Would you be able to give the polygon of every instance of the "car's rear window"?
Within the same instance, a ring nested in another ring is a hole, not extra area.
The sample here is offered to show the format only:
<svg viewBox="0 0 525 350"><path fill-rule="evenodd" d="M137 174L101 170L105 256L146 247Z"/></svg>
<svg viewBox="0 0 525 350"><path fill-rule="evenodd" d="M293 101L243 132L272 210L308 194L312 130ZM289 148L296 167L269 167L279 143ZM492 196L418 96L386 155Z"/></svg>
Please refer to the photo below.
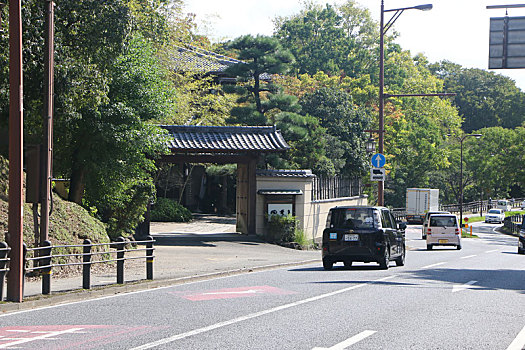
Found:
<svg viewBox="0 0 525 350"><path fill-rule="evenodd" d="M378 227L379 217L378 211L371 208L343 208L332 210L331 215L330 228L365 229Z"/></svg>
<svg viewBox="0 0 525 350"><path fill-rule="evenodd" d="M430 219L430 226L433 227L456 227L457 225L456 217L454 216L432 216Z"/></svg>

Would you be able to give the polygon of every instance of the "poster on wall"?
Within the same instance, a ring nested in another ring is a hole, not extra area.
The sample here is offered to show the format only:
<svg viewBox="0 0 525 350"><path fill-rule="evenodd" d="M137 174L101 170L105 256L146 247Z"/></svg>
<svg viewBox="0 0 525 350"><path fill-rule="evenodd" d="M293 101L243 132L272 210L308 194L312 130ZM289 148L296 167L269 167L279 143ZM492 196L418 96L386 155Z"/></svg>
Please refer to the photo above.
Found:
<svg viewBox="0 0 525 350"><path fill-rule="evenodd" d="M272 215L276 215L283 216L293 215L292 209L293 211L292 203L268 203L268 221Z"/></svg>

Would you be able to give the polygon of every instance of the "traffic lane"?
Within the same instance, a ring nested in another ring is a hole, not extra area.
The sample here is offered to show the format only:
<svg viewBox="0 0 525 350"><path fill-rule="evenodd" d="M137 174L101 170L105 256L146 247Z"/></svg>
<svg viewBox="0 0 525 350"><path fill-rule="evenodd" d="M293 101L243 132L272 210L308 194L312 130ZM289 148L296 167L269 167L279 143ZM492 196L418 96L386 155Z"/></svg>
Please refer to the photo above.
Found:
<svg viewBox="0 0 525 350"><path fill-rule="evenodd" d="M288 270L280 270L269 273L244 275L243 278L228 278L160 290L150 293L122 296L118 302L111 298L97 301L96 306L90 305L86 307L77 304L73 310L54 311L51 315L32 316L25 320L13 320L14 324L36 324L35 320L42 320L42 324L54 324L50 320L44 321L46 316L63 321L68 320L71 325L80 324L106 324L140 326L148 325L151 332L141 336L141 340L165 338L175 334L187 333L207 325L212 325L284 305L320 295L321 292L329 293L338 291L341 284L352 287L382 278L387 278L393 273L399 273L411 269L394 267L387 271L377 270L376 266L368 265L358 266L350 270L338 269L328 272L322 270L319 264ZM255 298L230 298L206 300L202 303L189 302L184 296L225 292L246 292L251 289L235 290L231 288L250 288L270 284L295 293L296 294L281 294L259 295ZM447 261L455 258L460 261L461 255L456 251L442 251L435 254L425 254L422 258L441 256ZM425 275L423 280L436 280L443 284L442 278L439 273L433 275ZM137 339L130 338L125 344L137 343ZM88 316L80 319L73 316L83 314ZM428 263L430 260L423 260L418 265ZM407 261L413 261L410 251ZM2 324L7 319L3 317Z"/></svg>
<svg viewBox="0 0 525 350"><path fill-rule="evenodd" d="M477 271L452 265L449 269L428 270L426 275L396 274L361 285L346 287L346 281L336 280L317 282L340 285L342 293L334 293L326 297L318 296L309 303L303 303L258 316L239 320L215 329L213 325L162 339L146 346L154 345L158 348L211 349L265 349L269 348L294 349L328 348L336 344L343 343L365 332L370 332L351 348L376 349L388 349L396 347L407 349L435 348L452 349L505 349L519 332L523 306L516 309L515 304L521 300L518 292L514 290L505 291L503 297L500 288L457 288L457 282L472 287L467 281L477 277L481 282L493 279L492 272L488 270ZM516 325L500 330L501 323ZM441 276L454 275L452 281ZM466 333L465 328L476 324L475 329L469 328ZM328 276L335 274L331 271L324 273Z"/></svg>

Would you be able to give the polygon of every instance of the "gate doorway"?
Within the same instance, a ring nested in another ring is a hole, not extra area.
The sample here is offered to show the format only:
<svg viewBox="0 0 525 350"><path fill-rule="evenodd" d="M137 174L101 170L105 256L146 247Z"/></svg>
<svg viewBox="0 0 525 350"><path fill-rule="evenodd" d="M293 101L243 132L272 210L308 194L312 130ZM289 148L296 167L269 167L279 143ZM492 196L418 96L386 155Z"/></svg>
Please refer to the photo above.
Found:
<svg viewBox="0 0 525 350"><path fill-rule="evenodd" d="M260 156L267 153L287 151L289 147L275 126L252 127L248 126L192 126L162 125L171 137L169 146L171 154L163 155L159 161L164 163L183 164L237 164L236 177L236 231L245 234L256 234L256 169ZM146 215L145 226L149 232L149 215Z"/></svg>

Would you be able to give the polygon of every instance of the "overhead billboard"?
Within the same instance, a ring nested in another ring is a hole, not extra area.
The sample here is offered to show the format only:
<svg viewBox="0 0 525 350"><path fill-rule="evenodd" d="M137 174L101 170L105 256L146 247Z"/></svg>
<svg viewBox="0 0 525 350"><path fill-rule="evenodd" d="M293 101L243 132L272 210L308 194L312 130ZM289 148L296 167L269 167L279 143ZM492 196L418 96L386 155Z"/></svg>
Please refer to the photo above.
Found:
<svg viewBox="0 0 525 350"><path fill-rule="evenodd" d="M490 19L489 55L489 69L506 69L525 68L525 17L506 17L496 17Z"/></svg>

